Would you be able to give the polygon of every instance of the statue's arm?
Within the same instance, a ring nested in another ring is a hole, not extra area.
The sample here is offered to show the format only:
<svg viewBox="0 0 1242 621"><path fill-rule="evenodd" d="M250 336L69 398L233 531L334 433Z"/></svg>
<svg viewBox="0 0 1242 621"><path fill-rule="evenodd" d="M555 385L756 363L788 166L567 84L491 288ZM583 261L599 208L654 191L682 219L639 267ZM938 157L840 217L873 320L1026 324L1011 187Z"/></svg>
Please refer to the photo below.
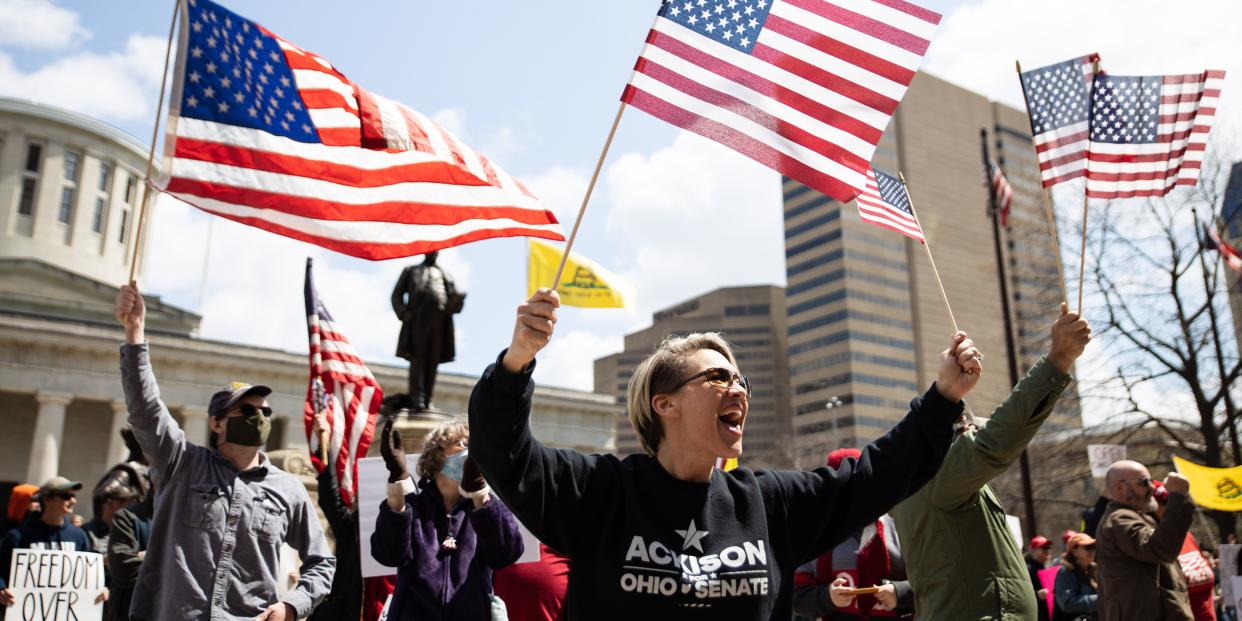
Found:
<svg viewBox="0 0 1242 621"><path fill-rule="evenodd" d="M404 321L407 308L407 304L405 300L410 271L409 266L403 270L396 283L391 295L391 302L393 310L399 319Z"/></svg>

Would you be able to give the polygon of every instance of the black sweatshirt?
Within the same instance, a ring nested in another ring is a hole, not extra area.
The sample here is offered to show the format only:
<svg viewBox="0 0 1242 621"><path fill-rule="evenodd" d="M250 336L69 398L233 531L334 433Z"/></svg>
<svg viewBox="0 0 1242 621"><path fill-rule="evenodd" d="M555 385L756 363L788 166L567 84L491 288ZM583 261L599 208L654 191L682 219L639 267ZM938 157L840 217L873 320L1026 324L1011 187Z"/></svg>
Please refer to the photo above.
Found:
<svg viewBox="0 0 1242 621"><path fill-rule="evenodd" d="M618 619L644 621L669 618L724 620L791 619L794 572L798 565L819 556L923 486L937 471L951 443L953 424L963 407L949 402L933 389L911 401L911 412L884 436L864 448L860 460L846 459L837 471L824 467L809 471L714 471L708 483L675 480L650 456L586 455L575 451L546 448L530 434L529 420L534 384L530 376L534 363L523 374L508 373L498 361L484 371L470 399L471 453L495 491L534 535L551 547L567 554L572 560L567 607L570 619Z"/></svg>

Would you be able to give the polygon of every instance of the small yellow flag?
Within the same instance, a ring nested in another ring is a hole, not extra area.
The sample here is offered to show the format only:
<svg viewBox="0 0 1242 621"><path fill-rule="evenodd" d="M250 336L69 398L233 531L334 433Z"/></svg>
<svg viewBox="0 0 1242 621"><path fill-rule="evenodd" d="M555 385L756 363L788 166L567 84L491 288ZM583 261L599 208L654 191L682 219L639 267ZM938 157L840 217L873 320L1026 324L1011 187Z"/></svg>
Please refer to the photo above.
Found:
<svg viewBox="0 0 1242 621"><path fill-rule="evenodd" d="M632 294L621 292L629 289L619 278L592 261L571 251L557 289L563 305L593 308L623 308L628 300L632 302ZM547 287L554 277L563 253L561 248L539 241L531 239L528 263L528 297L541 287Z"/></svg>
<svg viewBox="0 0 1242 621"><path fill-rule="evenodd" d="M1173 458L1176 469L1190 481L1190 496L1196 504L1204 508L1235 512L1242 511L1242 466L1227 468L1213 468L1199 465L1175 456Z"/></svg>
<svg viewBox="0 0 1242 621"><path fill-rule="evenodd" d="M727 472L737 468L738 464L738 458L728 458L724 460L724 463L721 469Z"/></svg>

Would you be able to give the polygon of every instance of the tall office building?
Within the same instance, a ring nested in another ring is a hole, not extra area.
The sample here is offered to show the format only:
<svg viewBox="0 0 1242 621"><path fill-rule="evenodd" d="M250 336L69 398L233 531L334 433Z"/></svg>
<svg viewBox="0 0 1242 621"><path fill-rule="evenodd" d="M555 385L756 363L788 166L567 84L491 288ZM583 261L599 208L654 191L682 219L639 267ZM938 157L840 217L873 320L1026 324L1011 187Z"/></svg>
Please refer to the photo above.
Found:
<svg viewBox="0 0 1242 621"><path fill-rule="evenodd" d="M789 179L783 182L789 367L796 466L820 465L828 451L842 446L859 446L882 434L906 413L911 397L926 390L936 378L939 354L947 345L953 328L923 246L900 235L862 222L853 203L842 204ZM1043 213L1026 114L921 72L917 76L882 139L872 162L878 169L903 172L960 328L968 332L987 357L985 375L967 400L976 414L985 416L1010 392L1000 288L980 152L980 129L987 129L993 150L1015 190L1005 261L1010 267L1010 292L1021 371L1040 355L1060 294L1047 220ZM1051 430L1079 424L1076 407L1062 408L1046 426Z"/></svg>
<svg viewBox="0 0 1242 621"><path fill-rule="evenodd" d="M742 462L749 467L788 467L792 465L790 434L791 429L785 344L785 294L782 288L773 286L722 287L653 314L652 326L624 336L624 351L598 359L594 362L594 392L615 395L620 403L625 403L628 383L635 368L661 342L669 335L683 336L693 332L717 331L732 344L740 370L750 379L753 389L746 425ZM616 453L621 456L643 452L626 414L622 412L617 421Z"/></svg>

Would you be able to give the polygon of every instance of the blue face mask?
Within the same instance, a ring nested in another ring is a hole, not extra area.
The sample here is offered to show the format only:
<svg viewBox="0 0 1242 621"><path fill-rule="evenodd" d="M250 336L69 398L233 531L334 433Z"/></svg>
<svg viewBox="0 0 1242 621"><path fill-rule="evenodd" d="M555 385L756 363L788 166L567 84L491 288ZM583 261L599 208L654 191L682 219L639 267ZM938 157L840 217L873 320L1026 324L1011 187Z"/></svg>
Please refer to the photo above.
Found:
<svg viewBox="0 0 1242 621"><path fill-rule="evenodd" d="M464 450L459 453L452 455L446 456L443 467L442 467L440 474L451 480L460 482L463 479L464 467L468 457L468 450Z"/></svg>

